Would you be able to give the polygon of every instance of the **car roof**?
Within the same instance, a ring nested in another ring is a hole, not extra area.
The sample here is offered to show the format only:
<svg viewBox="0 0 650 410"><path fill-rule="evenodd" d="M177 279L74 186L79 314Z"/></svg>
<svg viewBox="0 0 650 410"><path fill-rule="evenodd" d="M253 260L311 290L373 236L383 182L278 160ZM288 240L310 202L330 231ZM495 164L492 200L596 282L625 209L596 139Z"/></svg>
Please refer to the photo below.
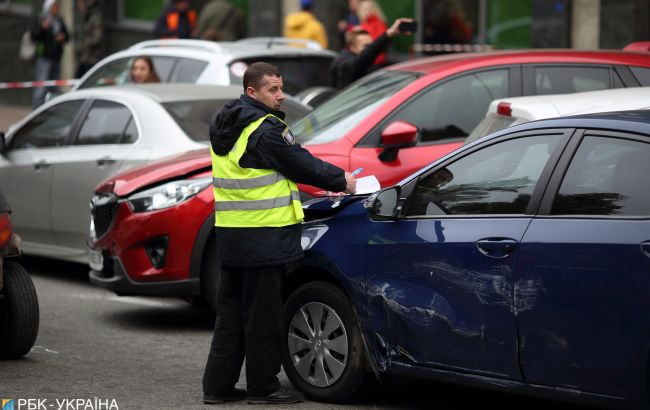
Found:
<svg viewBox="0 0 650 410"><path fill-rule="evenodd" d="M601 129L610 129L646 135L650 137L650 110L631 110L627 111L607 112L562 117L537 120L510 127L495 133L478 141L483 141L511 133L536 129L551 128L578 128Z"/></svg>
<svg viewBox="0 0 650 410"><path fill-rule="evenodd" d="M70 97L79 96L95 95L110 96L122 96L130 94L144 95L152 99L161 103L173 101L205 100L216 99L232 99L237 98L241 95L243 91L241 86L227 86L198 84L178 83L157 83L155 84L136 84L107 87L98 87L79 90L69 94L63 94Z"/></svg>
<svg viewBox="0 0 650 410"><path fill-rule="evenodd" d="M633 87L629 88L613 89L572 93L503 98L492 101L488 109L488 114L496 114L500 103L508 103L511 111L511 117L524 119L529 121L539 119L595 112L632 110L650 108L650 87Z"/></svg>
<svg viewBox="0 0 650 410"><path fill-rule="evenodd" d="M296 39L298 40L272 37L264 37L260 38L252 38L229 42L215 42L203 40L172 39L150 40L137 43L120 53L120 55L134 55L161 52L167 53L171 52L180 53L187 56L192 55L196 57L211 58L216 54L229 55L234 59L261 56L268 56L275 57L279 55L306 55L334 57L336 53L330 50L324 49L314 42L307 40Z"/></svg>
<svg viewBox="0 0 650 410"><path fill-rule="evenodd" d="M568 49L562 50L536 49L534 50L513 50L459 53L420 58L396 64L385 68L389 70L395 70L410 71L429 74L444 67L462 66L477 67L499 65L534 63L578 63L601 64L624 64L642 66L650 66L648 53L633 52L616 50L607 50L589 51Z"/></svg>

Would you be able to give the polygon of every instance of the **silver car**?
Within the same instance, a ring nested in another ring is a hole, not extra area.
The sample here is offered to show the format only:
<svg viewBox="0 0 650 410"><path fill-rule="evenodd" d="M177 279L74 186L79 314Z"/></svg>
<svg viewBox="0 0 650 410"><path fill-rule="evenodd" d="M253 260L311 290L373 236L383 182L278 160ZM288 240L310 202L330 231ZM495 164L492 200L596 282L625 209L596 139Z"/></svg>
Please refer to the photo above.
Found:
<svg viewBox="0 0 650 410"><path fill-rule="evenodd" d="M219 108L228 101L239 96L242 91L242 87L181 84L150 84L152 85L107 87L82 90L57 97L37 109L12 127L4 138L0 138L0 188L14 208L13 219L15 230L23 237L23 253L88 263L86 242L89 230L88 206L95 187L101 181L127 168L170 155L206 147L208 143L208 128ZM292 100L287 100L283 106L289 121L298 118L308 112L308 108Z"/></svg>

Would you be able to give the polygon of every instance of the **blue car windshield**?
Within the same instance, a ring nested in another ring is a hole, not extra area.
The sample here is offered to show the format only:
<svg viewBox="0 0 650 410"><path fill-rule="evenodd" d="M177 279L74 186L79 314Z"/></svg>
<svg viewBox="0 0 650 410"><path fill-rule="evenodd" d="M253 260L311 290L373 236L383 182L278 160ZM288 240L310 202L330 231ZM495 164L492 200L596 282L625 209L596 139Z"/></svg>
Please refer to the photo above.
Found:
<svg viewBox="0 0 650 410"><path fill-rule="evenodd" d="M298 143L302 145L310 145L321 144L339 140L349 131L370 115L374 110L391 96L407 85L419 78L419 73L396 71L379 71L365 77L346 88L306 116L291 125L291 129Z"/></svg>

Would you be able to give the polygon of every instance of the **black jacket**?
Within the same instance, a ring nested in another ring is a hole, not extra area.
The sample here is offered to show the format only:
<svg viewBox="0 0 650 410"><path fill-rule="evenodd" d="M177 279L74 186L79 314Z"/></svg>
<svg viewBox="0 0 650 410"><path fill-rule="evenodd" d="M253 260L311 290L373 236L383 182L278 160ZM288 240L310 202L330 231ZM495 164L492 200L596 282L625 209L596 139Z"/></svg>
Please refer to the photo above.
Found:
<svg viewBox="0 0 650 410"><path fill-rule="evenodd" d="M66 27L63 21L60 17L56 16L55 18L60 26L60 32L64 33L65 39L63 43L59 42L55 39L55 34L52 29L52 26L45 30L42 26L43 22L43 16L35 21L31 29L31 36L33 41L38 44L38 56L41 56L53 61L59 61L63 52L63 44L69 40L69 35Z"/></svg>
<svg viewBox="0 0 650 410"><path fill-rule="evenodd" d="M377 56L378 56L387 49L391 39L384 32L371 43L360 53L356 55L346 49L341 52L333 62L330 68L330 76L333 87L340 89L346 86L369 73L375 68L373 63Z"/></svg>
<svg viewBox="0 0 650 410"><path fill-rule="evenodd" d="M336 166L316 158L294 141L292 135L285 124L272 117L266 119L249 138L248 145L239 165L245 168L274 169L292 181L316 186L330 191L343 191L346 186L344 171ZM288 227L240 228L229 228L217 227L217 247L222 263L232 266L256 266L286 264L302 257L302 248L300 243L301 229L300 223ZM225 105L216 117L214 125L210 127L210 140L213 151L218 155L225 155L231 150L245 126L269 113L284 119L284 113L270 109L255 99L243 95L238 99L232 101Z"/></svg>

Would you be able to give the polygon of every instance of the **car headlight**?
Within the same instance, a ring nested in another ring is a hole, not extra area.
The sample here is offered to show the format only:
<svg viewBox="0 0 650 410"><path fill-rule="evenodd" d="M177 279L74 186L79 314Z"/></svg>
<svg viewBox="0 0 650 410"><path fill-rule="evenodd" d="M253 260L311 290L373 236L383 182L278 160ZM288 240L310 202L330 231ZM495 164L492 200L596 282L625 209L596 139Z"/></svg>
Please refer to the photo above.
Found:
<svg viewBox="0 0 650 410"><path fill-rule="evenodd" d="M133 212L144 212L163 209L178 205L196 195L208 186L212 184L212 176L203 178L175 181L171 182L140 192L129 197L128 202Z"/></svg>
<svg viewBox="0 0 650 410"><path fill-rule="evenodd" d="M301 237L301 245L304 250L308 250L328 231L329 227L325 225L321 224L317 224L304 228Z"/></svg>

